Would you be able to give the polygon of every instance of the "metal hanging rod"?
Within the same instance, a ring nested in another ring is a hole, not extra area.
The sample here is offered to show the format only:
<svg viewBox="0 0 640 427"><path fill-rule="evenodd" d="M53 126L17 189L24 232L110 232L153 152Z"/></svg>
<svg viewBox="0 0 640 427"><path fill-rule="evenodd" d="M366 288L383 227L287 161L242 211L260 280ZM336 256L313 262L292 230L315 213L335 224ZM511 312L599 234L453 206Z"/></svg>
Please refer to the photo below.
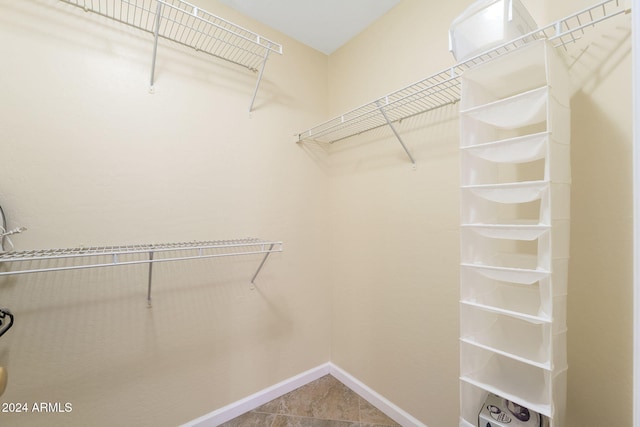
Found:
<svg viewBox="0 0 640 427"><path fill-rule="evenodd" d="M251 112L269 53L283 54L282 45L277 43L182 0L60 0L66 3L131 26L152 34L154 38L150 83L152 90L154 85L155 67L158 39L163 38L244 67L259 74L249 109Z"/></svg>
<svg viewBox="0 0 640 427"><path fill-rule="evenodd" d="M555 48L564 48L580 39L588 27L593 27L600 22L630 11L621 6L622 0L606 0L575 13L521 37L489 50L385 96L350 111L298 134L297 142L312 141L330 144L436 109L456 103L460 100L460 77L465 70L517 49L528 43L543 39L550 40Z"/></svg>

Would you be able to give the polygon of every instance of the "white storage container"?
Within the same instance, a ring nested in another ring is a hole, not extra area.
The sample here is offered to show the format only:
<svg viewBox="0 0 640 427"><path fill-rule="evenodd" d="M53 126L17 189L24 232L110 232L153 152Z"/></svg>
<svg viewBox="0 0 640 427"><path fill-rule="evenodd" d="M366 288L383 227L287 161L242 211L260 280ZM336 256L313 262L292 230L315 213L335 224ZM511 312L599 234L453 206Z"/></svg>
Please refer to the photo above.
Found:
<svg viewBox="0 0 640 427"><path fill-rule="evenodd" d="M450 29L450 49L457 61L462 61L489 49L503 44L534 31L538 27L529 13L519 0L477 0L452 22Z"/></svg>

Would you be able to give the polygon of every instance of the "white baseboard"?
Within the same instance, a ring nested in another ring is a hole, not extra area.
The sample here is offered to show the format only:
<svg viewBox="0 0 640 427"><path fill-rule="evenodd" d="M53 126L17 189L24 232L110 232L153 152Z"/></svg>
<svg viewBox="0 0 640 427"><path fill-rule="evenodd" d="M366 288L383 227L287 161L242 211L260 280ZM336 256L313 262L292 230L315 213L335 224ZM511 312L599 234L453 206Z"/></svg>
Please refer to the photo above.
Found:
<svg viewBox="0 0 640 427"><path fill-rule="evenodd" d="M181 427L215 427L239 416L283 395L326 375L330 374L363 398L372 404L392 419L404 427L428 427L345 371L332 363L328 362L265 389L182 425Z"/></svg>
<svg viewBox="0 0 640 427"><path fill-rule="evenodd" d="M404 427L428 427L422 423L414 417L394 404L336 365L329 363L330 369L329 373L341 382L395 421Z"/></svg>
<svg viewBox="0 0 640 427"><path fill-rule="evenodd" d="M330 373L330 364L326 363L283 381L226 406L184 424L180 427L215 427L247 412L257 408L266 403L298 388Z"/></svg>

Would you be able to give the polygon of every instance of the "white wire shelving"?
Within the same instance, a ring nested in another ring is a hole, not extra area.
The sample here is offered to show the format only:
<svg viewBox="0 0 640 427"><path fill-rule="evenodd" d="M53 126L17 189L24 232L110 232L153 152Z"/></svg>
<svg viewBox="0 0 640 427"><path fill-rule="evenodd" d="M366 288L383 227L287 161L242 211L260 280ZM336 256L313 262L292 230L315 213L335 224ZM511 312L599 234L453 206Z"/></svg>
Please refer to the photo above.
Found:
<svg viewBox="0 0 640 427"><path fill-rule="evenodd" d="M267 60L270 53L283 54L282 45L184 1L180 0L60 0L63 2L128 25L152 34L154 38L150 83L153 91L158 38L162 38L233 63L258 73L258 78L249 109L252 110L256 96Z"/></svg>
<svg viewBox="0 0 640 427"><path fill-rule="evenodd" d="M151 299L152 267L153 263L247 255L264 255L251 280L252 285L270 254L283 251L283 243L279 241L271 241L254 238L233 240L201 241L174 243L148 244L117 246L99 246L95 247L14 251L0 253L0 266L10 263L16 267L0 271L0 276L106 267L140 264L149 264L148 303Z"/></svg>
<svg viewBox="0 0 640 427"><path fill-rule="evenodd" d="M610 18L629 12L623 5L623 0L607 0L582 10L516 39L484 52L389 94L297 134L297 143L308 141L330 144L385 126L389 126L414 165L414 160L394 126L394 123L433 110L456 103L460 100L460 77L464 71L536 40L549 39L555 47L566 49L568 45L581 39L586 29Z"/></svg>

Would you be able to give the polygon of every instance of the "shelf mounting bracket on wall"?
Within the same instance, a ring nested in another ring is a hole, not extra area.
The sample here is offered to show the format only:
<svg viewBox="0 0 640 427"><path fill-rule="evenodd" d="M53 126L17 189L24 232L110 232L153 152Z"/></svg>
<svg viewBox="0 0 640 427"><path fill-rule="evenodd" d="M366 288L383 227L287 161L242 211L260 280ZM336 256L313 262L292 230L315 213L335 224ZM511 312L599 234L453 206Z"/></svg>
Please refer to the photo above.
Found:
<svg viewBox="0 0 640 427"><path fill-rule="evenodd" d="M262 79L264 70L265 68L269 53L269 49L266 49L265 52L263 61L260 69L255 87L252 98L249 108L249 112L252 112L254 104L256 98L260 83Z"/></svg>
<svg viewBox="0 0 640 427"><path fill-rule="evenodd" d="M407 148L399 134L392 123L384 110L384 107L380 105L380 101L378 100L375 102L380 112L383 116L387 124L390 128L399 142L412 163L414 168L416 167L416 163L413 157Z"/></svg>
<svg viewBox="0 0 640 427"><path fill-rule="evenodd" d="M157 10L154 28L154 39L152 59L150 79L150 93L154 93L155 69L159 34L160 22L162 3L158 2L157 6Z"/></svg>
<svg viewBox="0 0 640 427"><path fill-rule="evenodd" d="M148 279L147 300L148 307L151 307L151 298L152 282L153 268L153 264L154 252L152 251L150 252L149 253L149 260Z"/></svg>
<svg viewBox="0 0 640 427"><path fill-rule="evenodd" d="M273 250L275 244L273 242L269 247L257 269L251 280L251 284L255 284L255 280L262 269L268 257Z"/></svg>

